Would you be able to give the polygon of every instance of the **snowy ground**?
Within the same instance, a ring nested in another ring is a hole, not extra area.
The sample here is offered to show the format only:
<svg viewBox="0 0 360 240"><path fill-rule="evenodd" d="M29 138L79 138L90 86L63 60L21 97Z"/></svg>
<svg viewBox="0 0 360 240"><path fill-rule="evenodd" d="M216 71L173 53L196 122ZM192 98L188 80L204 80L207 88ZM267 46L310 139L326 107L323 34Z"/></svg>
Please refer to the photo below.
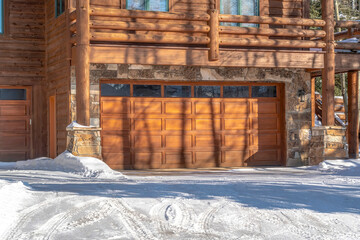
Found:
<svg viewBox="0 0 360 240"><path fill-rule="evenodd" d="M182 239L337 239L360 239L360 161L328 161L315 168L259 168L222 171L151 172L142 171L125 172L123 176L108 169L92 159L81 161L75 159L71 169L63 169L59 160L40 159L16 164L0 164L0 239ZM71 162L71 156L67 155L62 157ZM94 167L101 169L94 175ZM91 166L86 167L89 161Z"/></svg>

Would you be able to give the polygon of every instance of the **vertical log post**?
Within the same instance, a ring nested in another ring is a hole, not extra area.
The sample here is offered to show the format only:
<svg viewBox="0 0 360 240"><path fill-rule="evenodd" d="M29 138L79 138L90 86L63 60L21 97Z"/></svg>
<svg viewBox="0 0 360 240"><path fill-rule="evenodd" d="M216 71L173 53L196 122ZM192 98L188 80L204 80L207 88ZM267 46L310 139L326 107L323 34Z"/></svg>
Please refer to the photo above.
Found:
<svg viewBox="0 0 360 240"><path fill-rule="evenodd" d="M330 0L322 0L322 13L323 19L326 23L325 27L326 35L324 39L326 46L324 50L325 51L324 64L324 68L322 72L322 97L323 101L322 108L322 126L332 126L335 124L334 107L335 76L335 51L334 28L335 23L334 18L334 1Z"/></svg>
<svg viewBox="0 0 360 240"><path fill-rule="evenodd" d="M315 96L315 79L317 78L313 77L311 79L311 117L312 127L316 126L315 125L315 99L316 101Z"/></svg>
<svg viewBox="0 0 360 240"><path fill-rule="evenodd" d="M359 119L358 96L358 72L356 71L352 71L348 72L348 134L349 140L348 138L349 148L349 157L352 158L356 158L356 160L359 156L359 136L358 138L359 130L359 125L358 123Z"/></svg>
<svg viewBox="0 0 360 240"><path fill-rule="evenodd" d="M212 9L208 11L208 12L210 16L209 24L210 28L209 36L210 40L210 42L208 46L209 48L209 61L215 61L219 59L219 10L215 9Z"/></svg>
<svg viewBox="0 0 360 240"><path fill-rule="evenodd" d="M78 123L86 126L90 125L90 76L89 72L90 64L89 66L90 42L89 13L90 5L89 0L77 0L77 9L76 7L77 21L76 23L77 27L76 66L76 107L77 121Z"/></svg>

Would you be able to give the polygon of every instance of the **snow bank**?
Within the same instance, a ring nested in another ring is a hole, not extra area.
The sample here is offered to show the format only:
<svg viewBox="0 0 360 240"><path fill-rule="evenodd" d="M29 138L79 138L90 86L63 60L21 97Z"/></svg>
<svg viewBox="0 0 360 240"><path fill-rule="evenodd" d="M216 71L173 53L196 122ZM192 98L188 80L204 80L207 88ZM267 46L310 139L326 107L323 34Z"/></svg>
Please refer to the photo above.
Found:
<svg viewBox="0 0 360 240"><path fill-rule="evenodd" d="M24 203L28 201L32 197L30 192L31 188L27 186L22 181L16 182L11 182L3 180L0 180L0 236L7 230L14 221L18 219L19 212L23 207Z"/></svg>
<svg viewBox="0 0 360 240"><path fill-rule="evenodd" d="M14 162L15 163L0 163L0 168L5 169L30 170L39 170L56 171L60 171L72 173L85 177L96 178L122 178L124 177L121 173L114 171L107 165L102 161L96 158L88 157L79 157L72 155L70 152L66 151L54 159L46 158L40 158L31 160Z"/></svg>
<svg viewBox="0 0 360 240"><path fill-rule="evenodd" d="M327 172L336 173L343 175L347 175L360 176L360 161L359 159L353 160L355 159L348 159L344 160L327 160L320 163L318 167L318 170Z"/></svg>

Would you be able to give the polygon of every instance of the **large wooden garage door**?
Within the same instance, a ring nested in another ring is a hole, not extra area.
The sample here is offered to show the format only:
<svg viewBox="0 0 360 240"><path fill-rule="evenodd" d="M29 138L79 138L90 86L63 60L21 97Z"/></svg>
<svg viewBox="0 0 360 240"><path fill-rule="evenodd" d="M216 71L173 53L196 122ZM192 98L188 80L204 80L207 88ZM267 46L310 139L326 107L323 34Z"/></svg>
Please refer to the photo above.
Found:
<svg viewBox="0 0 360 240"><path fill-rule="evenodd" d="M166 84L149 82L141 83L122 82L116 83L103 81L101 85L101 112L102 144L103 160L114 169L183 168L255 166L253 165L281 165L283 161L283 150L282 138L283 122L281 97L282 91L282 85L272 84L256 84L238 85L222 83L207 85L200 85L184 83L170 83Z"/></svg>
<svg viewBox="0 0 360 240"><path fill-rule="evenodd" d="M0 161L6 161L6 162L29 159L31 156L31 131L30 127L31 111L31 96L30 98L31 88L25 87L0 87Z"/></svg>

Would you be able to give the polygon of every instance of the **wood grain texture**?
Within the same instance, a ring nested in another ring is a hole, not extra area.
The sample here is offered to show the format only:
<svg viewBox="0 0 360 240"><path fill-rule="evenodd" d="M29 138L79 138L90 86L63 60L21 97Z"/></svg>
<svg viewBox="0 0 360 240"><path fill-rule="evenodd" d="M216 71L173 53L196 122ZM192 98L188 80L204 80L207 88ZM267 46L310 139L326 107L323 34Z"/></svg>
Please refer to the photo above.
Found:
<svg viewBox="0 0 360 240"><path fill-rule="evenodd" d="M349 153L349 157L356 159L359 157L359 116L358 97L359 89L358 91L359 86L358 77L358 71L349 71L348 74L348 135Z"/></svg>
<svg viewBox="0 0 360 240"><path fill-rule="evenodd" d="M280 84L257 83L251 84L241 83L246 86L257 85L269 85L278 87L278 95L274 98L161 98L125 97L101 97L101 117L103 157L105 162L115 169L176 168L183 167L193 168L204 167L228 167L262 165L279 165L283 163L282 125L281 101ZM132 84L132 81L115 81L117 83ZM226 83L213 83L206 85L226 85ZM196 83L185 83L188 85L198 86ZM165 84L160 82L154 82L154 84ZM183 83L177 82L173 84L181 85ZM228 83L233 86L237 83ZM143 83L152 84L147 81ZM113 81L103 81L109 83Z"/></svg>

